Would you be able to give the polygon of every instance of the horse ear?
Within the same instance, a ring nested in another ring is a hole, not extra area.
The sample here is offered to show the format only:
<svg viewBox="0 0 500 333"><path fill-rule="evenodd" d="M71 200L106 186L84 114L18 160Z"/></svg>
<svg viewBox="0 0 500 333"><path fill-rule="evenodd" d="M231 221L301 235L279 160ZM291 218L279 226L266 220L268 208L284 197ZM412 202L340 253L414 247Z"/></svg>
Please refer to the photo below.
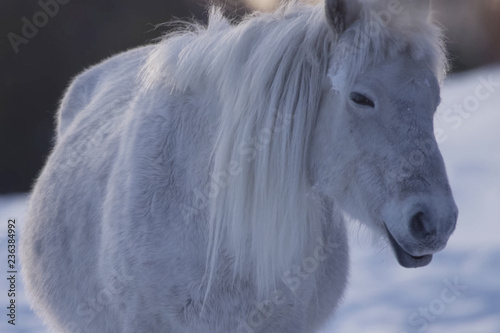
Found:
<svg viewBox="0 0 500 333"><path fill-rule="evenodd" d="M353 23L358 19L361 10L361 6L358 0L325 0L325 11L327 20L330 25L336 32L341 33L347 29Z"/></svg>

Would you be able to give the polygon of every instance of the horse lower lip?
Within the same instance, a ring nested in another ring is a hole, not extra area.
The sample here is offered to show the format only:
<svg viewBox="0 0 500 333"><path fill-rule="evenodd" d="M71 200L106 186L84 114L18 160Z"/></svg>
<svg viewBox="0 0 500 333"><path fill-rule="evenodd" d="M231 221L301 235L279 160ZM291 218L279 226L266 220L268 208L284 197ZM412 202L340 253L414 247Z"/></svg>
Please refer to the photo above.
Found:
<svg viewBox="0 0 500 333"><path fill-rule="evenodd" d="M411 255L409 256L416 260L421 260L426 257L424 256L411 256Z"/></svg>
<svg viewBox="0 0 500 333"><path fill-rule="evenodd" d="M399 245L395 239L386 227L386 231L390 242L395 254L399 264L406 268L414 268L426 266L430 263L432 259L432 255L416 256L411 255Z"/></svg>

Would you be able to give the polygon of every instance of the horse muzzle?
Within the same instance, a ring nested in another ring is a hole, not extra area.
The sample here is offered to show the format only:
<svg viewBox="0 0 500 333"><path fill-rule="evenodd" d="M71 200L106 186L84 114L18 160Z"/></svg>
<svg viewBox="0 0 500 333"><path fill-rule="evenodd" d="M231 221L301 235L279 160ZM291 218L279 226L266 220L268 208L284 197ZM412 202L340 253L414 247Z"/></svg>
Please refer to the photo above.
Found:
<svg viewBox="0 0 500 333"><path fill-rule="evenodd" d="M385 232L397 259L400 265L407 268L413 268L427 266L432 260L433 254L442 250L446 247L449 238L455 229L458 214L458 210L451 196L442 197L418 195L408 198L398 206L395 202L386 206L383 211Z"/></svg>

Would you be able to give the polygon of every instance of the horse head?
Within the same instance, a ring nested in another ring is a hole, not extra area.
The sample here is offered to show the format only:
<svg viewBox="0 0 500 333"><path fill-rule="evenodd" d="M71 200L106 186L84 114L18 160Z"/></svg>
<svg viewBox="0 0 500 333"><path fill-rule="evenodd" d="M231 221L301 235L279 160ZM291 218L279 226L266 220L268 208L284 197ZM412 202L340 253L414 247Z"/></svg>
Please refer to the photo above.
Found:
<svg viewBox="0 0 500 333"><path fill-rule="evenodd" d="M388 239L400 264L405 267L419 267L429 264L433 254L443 249L455 228L458 213L449 184L443 160L434 135L433 116L440 102L440 81L445 68L445 59L437 30L429 20L429 1L402 1L364 2L341 0L326 0L326 13L332 32L331 58L329 72L314 134L311 163L311 179L348 214L376 230Z"/></svg>

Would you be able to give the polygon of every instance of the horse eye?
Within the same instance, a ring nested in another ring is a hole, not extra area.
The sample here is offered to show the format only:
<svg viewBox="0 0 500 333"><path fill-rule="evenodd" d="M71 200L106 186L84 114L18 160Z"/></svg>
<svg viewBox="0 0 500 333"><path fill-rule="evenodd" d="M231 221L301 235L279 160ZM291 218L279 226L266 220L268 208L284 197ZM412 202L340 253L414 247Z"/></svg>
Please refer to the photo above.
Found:
<svg viewBox="0 0 500 333"><path fill-rule="evenodd" d="M355 92L354 92L350 94L350 99L355 103L362 106L365 106L373 108L375 107L375 105L373 101L367 97L359 93Z"/></svg>

